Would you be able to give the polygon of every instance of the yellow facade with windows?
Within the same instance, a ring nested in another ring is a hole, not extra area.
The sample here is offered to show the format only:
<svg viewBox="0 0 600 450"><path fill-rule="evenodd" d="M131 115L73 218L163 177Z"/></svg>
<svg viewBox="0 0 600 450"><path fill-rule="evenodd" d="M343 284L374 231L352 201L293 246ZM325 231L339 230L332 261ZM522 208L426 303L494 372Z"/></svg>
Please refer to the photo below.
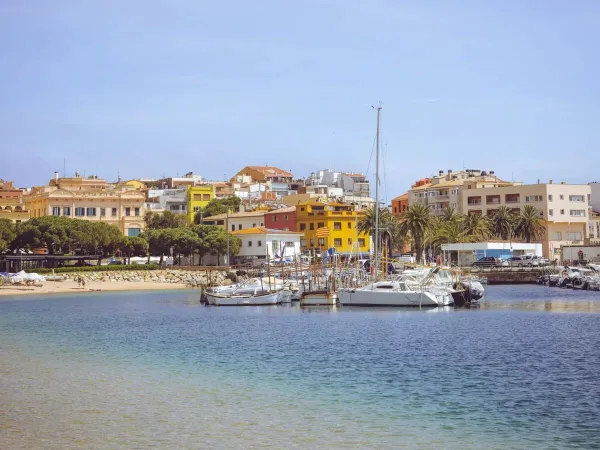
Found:
<svg viewBox="0 0 600 450"><path fill-rule="evenodd" d="M195 214L208 205L209 202L215 198L215 190L213 185L197 185L195 186L188 186L187 196L188 198L188 214L190 222L193 223Z"/></svg>
<svg viewBox="0 0 600 450"><path fill-rule="evenodd" d="M366 253L370 251L370 236L366 234L360 234L356 227L361 213L356 211L353 206L340 203L328 203L317 201L299 203L296 207L296 230L305 234L300 244L302 252L314 250L327 250L334 247L336 253ZM328 233L327 237L320 237L316 230L327 228Z"/></svg>

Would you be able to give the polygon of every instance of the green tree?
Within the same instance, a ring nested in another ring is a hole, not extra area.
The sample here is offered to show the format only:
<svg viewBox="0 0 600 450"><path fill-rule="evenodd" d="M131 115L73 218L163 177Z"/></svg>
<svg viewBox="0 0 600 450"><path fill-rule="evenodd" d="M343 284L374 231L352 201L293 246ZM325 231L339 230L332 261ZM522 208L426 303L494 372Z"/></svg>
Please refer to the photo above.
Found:
<svg viewBox="0 0 600 450"><path fill-rule="evenodd" d="M79 220L64 217L44 216L45 217L34 218L20 224L17 228L17 235L12 245L13 248L21 248L30 249L40 247L47 247L50 254L70 252L78 235L76 234L73 221Z"/></svg>
<svg viewBox="0 0 600 450"><path fill-rule="evenodd" d="M512 239L514 235L514 231L516 219L516 215L505 206L500 206L493 215L491 219L491 229L493 234L498 237L504 240Z"/></svg>
<svg viewBox="0 0 600 450"><path fill-rule="evenodd" d="M176 231L173 235L173 244L174 252L179 261L179 265L181 262L181 255L188 256L194 253L195 250L200 247L202 242L196 233L192 229L186 228L179 229L175 229Z"/></svg>
<svg viewBox="0 0 600 450"><path fill-rule="evenodd" d="M391 256L394 247L399 248L404 241L397 219L390 213L388 209L384 209L380 208L379 213L379 248L387 248L387 253ZM375 237L376 221L376 207L373 206L362 213L357 223L357 230L360 234Z"/></svg>
<svg viewBox="0 0 600 450"><path fill-rule="evenodd" d="M415 204L410 206L402 215L400 219L400 232L404 235L411 236L414 242L415 249L418 260L421 256L423 250L423 246L426 235L432 223L432 220L428 206L421 204Z"/></svg>
<svg viewBox="0 0 600 450"><path fill-rule="evenodd" d="M131 256L145 256L148 254L149 246L148 242L144 238L139 236L135 237L122 236L119 248L124 256L126 256L128 260L128 264L131 264Z"/></svg>
<svg viewBox="0 0 600 450"><path fill-rule="evenodd" d="M7 250L11 245L17 236L15 223L14 225L11 220L3 218L0 221L0 252Z"/></svg>
<svg viewBox="0 0 600 450"><path fill-rule="evenodd" d="M174 228L187 227L188 225L187 216L183 214L174 214L169 211L165 211L162 213L158 213L148 212L144 218L147 230L154 230L161 229Z"/></svg>
<svg viewBox="0 0 600 450"><path fill-rule="evenodd" d="M545 236L545 227L539 210L532 205L525 205L516 219L514 230L514 234L529 243L540 240Z"/></svg>

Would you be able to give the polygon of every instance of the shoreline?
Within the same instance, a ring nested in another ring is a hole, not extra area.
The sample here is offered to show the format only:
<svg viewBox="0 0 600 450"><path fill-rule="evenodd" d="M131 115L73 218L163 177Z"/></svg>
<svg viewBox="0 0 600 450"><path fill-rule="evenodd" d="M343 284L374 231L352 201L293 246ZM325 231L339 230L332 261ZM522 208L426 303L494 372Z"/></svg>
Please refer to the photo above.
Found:
<svg viewBox="0 0 600 450"><path fill-rule="evenodd" d="M75 294L80 293L108 292L131 291L145 291L176 290L191 289L182 283L154 282L111 282L91 281L87 282L85 288L79 287L74 280L69 279L62 281L45 281L41 287L31 286L16 286L6 285L0 286L0 301L5 297L17 297L33 295Z"/></svg>

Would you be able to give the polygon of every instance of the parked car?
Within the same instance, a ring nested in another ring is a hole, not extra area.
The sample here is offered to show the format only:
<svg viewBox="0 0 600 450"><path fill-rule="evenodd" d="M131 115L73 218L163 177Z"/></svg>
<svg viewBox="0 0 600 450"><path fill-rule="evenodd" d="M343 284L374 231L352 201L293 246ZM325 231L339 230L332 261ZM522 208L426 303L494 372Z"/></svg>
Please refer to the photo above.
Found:
<svg viewBox="0 0 600 450"><path fill-rule="evenodd" d="M508 262L511 267L528 267L539 266L540 264L539 260L534 258L532 255L524 255L522 256L515 256L508 259Z"/></svg>
<svg viewBox="0 0 600 450"><path fill-rule="evenodd" d="M551 264L550 263L550 262L547 258L540 256L534 256L533 259L538 261L539 266L543 266Z"/></svg>
<svg viewBox="0 0 600 450"><path fill-rule="evenodd" d="M501 267L503 264L501 259L496 257L483 257L478 260L474 262L473 261L472 267Z"/></svg>

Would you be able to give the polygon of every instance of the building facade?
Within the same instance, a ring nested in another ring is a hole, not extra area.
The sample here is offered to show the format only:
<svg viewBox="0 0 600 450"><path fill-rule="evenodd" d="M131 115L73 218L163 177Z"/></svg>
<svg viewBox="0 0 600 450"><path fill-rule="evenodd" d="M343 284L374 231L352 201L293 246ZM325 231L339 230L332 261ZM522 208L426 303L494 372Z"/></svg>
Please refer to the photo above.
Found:
<svg viewBox="0 0 600 450"><path fill-rule="evenodd" d="M209 184L188 186L187 191L187 204L188 216L190 223L193 223L195 214L208 205L209 202L215 198L215 190L213 186Z"/></svg>
<svg viewBox="0 0 600 450"><path fill-rule="evenodd" d="M145 194L124 184L111 185L104 180L93 176L86 178L79 177L69 178L61 178L57 176L46 186L32 188L32 193L24 197L24 201L30 211L32 217L39 217L53 215L108 223L119 228L122 233L127 236L137 236L144 230L145 201Z"/></svg>
<svg viewBox="0 0 600 450"><path fill-rule="evenodd" d="M293 177L292 173L272 166L246 166L232 177L230 181L235 182L244 182L246 183L257 182L266 183L264 182L279 183L290 183L293 181Z"/></svg>
<svg viewBox="0 0 600 450"><path fill-rule="evenodd" d="M296 206L286 208L276 209L269 212L265 213L265 227L269 229L276 229L284 231L296 231Z"/></svg>
<svg viewBox="0 0 600 450"><path fill-rule="evenodd" d="M202 223L208 225L217 225L227 229L229 232L238 231L265 226L265 215L266 211L247 211L243 212L239 212L228 214L222 214L203 219Z"/></svg>
<svg viewBox="0 0 600 450"><path fill-rule="evenodd" d="M241 238L241 246L238 255L233 259L234 263L242 263L254 260L270 260L276 258L291 258L301 254L300 241L303 234L298 232L269 229L265 227L257 227L232 232L231 234Z"/></svg>
<svg viewBox="0 0 600 450"><path fill-rule="evenodd" d="M336 203L316 201L299 203L296 208L296 230L304 234L301 244L302 252L335 249L336 253L344 254L357 253L367 253L370 249L370 236L358 233L356 226L360 213L351 205Z"/></svg>
<svg viewBox="0 0 600 450"><path fill-rule="evenodd" d="M395 218L400 218L404 212L408 209L409 205L409 193L404 194L399 196L392 199L391 204L391 213Z"/></svg>
<svg viewBox="0 0 600 450"><path fill-rule="evenodd" d="M538 209L545 225L545 235L542 242L544 256L550 259L560 258L560 246L565 245L581 245L588 236L588 224L590 217L591 186L587 185L547 184L518 185L472 189L463 191L462 206L462 211L468 214L480 214L492 216L500 206L505 206L517 213L526 205L531 205Z"/></svg>
<svg viewBox="0 0 600 450"><path fill-rule="evenodd" d="M19 223L28 220L30 216L29 210L23 200L23 192L21 189L15 188L13 182L5 181L0 179L0 219L7 219L14 223Z"/></svg>

